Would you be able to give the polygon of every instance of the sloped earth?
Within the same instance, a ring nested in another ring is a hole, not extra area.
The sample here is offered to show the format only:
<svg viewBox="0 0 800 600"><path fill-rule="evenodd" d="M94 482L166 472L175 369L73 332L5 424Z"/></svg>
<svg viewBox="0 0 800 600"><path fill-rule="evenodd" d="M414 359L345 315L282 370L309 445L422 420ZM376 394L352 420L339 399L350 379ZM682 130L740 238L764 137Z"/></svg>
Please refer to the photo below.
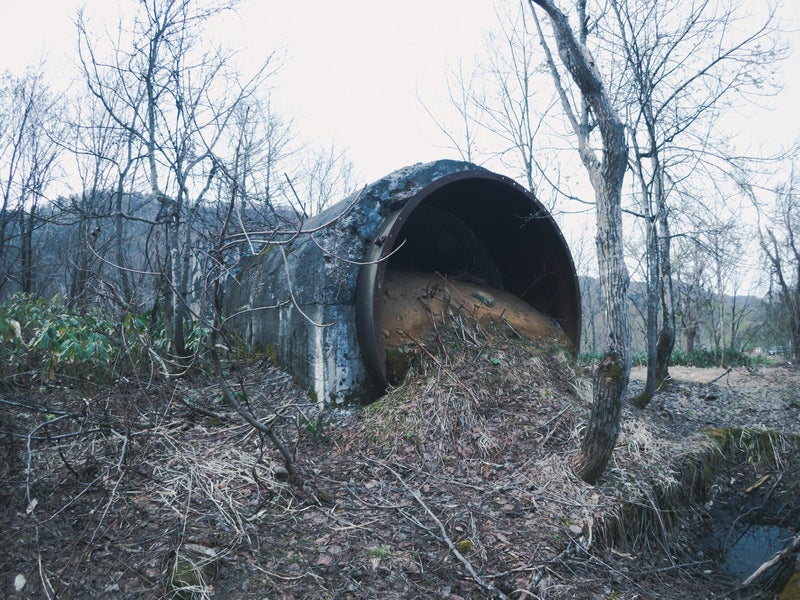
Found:
<svg viewBox="0 0 800 600"><path fill-rule="evenodd" d="M800 371L788 366L733 371L712 383L724 371L672 369L673 378L644 412L626 408L618 448L604 478L594 487L579 481L568 468L588 415L591 392L587 373L576 373L557 339L526 342L506 332L461 322L452 332L439 331L444 346L421 350L422 361L400 386L372 406L320 411L284 373L264 363L230 368L229 381L241 383L252 413L278 430L296 456L297 475L286 477L278 451L222 402L218 386L206 380L182 380L176 383L135 381L99 386L63 380L42 386L7 386L0 395L3 436L0 499L2 596L8 598L609 598L772 598L775 591L757 587L739 591L719 574L719 559L704 543L713 506L768 493L786 527L799 527L797 446L787 436L800 434ZM634 370L630 394L641 388L642 372ZM749 429L784 433L760 437ZM700 430L718 428L711 437Z"/></svg>

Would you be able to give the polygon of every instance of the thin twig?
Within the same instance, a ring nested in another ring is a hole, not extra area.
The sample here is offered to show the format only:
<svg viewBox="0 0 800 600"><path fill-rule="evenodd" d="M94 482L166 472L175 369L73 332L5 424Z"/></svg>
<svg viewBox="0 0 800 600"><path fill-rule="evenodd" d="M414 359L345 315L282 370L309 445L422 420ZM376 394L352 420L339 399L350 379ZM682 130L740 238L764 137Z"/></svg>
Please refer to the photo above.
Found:
<svg viewBox="0 0 800 600"><path fill-rule="evenodd" d="M710 385L716 382L732 372L733 368L731 365L725 372L724 372L720 375L714 379L706 383L708 384L705 385Z"/></svg>
<svg viewBox="0 0 800 600"><path fill-rule="evenodd" d="M216 350L211 350L211 355L215 373L217 378L224 398L252 427L261 432L266 434L275 447L279 450L284 460L284 465L290 477L296 476L296 471L294 467L294 458L286 445L276 433L271 425L267 425L260 421L249 411L240 404L229 384L223 375L220 360ZM277 415L273 414L271 420L275 419Z"/></svg>
<svg viewBox="0 0 800 600"><path fill-rule="evenodd" d="M439 537L448 547L451 552L464 567L476 583L502 600L508 600L508 597L496 587L479 576L468 559L463 556L447 533L446 529L442 522L432 511L424 501L418 492L409 486L401 476L392 468L388 465L379 461L372 461L389 471L403 486L420 506L434 522L439 530Z"/></svg>

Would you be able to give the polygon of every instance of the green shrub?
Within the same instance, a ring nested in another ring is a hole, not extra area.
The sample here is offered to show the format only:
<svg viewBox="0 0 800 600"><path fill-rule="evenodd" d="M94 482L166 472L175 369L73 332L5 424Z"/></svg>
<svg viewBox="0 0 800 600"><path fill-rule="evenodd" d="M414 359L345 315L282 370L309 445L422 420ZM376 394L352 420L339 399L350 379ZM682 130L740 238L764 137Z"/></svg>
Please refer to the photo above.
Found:
<svg viewBox="0 0 800 600"><path fill-rule="evenodd" d="M743 352L728 350L724 351L720 361L718 355L710 350L699 350L690 354L682 350L675 349L672 353L670 359L670 365L681 366L692 366L702 368L721 366L755 366L761 364L767 364L771 362L769 358L761 356L752 356ZM579 357L580 364L586 365L599 363L603 355L597 352L584 352ZM647 366L647 352L635 352L632 356L632 366Z"/></svg>
<svg viewBox="0 0 800 600"><path fill-rule="evenodd" d="M579 365L587 365L598 364L602 359L603 354L599 352L584 352L579 354L578 361Z"/></svg>
<svg viewBox="0 0 800 600"><path fill-rule="evenodd" d="M72 307L60 295L48 300L27 295L15 295L9 300L0 304L0 377L29 377L47 381L64 374L82 378L90 377L97 379L130 372L144 361L149 361L148 348L163 350L169 345L163 327L151 331L143 317L129 313L120 318L105 313L97 309L81 312ZM200 327L195 327L193 342L199 345L202 335Z"/></svg>
<svg viewBox="0 0 800 600"><path fill-rule="evenodd" d="M703 349L690 354L680 350L674 350L671 357L670 364L675 365L692 366L704 368L722 366L750 366L752 359L748 354L739 351L727 350L723 351L721 356L710 350Z"/></svg>

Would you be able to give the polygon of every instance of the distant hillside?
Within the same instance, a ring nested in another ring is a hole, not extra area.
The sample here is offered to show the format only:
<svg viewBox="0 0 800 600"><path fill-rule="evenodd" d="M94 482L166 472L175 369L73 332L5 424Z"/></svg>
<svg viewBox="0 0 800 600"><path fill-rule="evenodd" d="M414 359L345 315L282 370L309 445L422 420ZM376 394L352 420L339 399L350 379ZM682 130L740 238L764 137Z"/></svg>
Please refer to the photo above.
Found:
<svg viewBox="0 0 800 600"><path fill-rule="evenodd" d="M688 327L694 322L696 326L695 349L714 349L718 343L723 348L730 347L732 334L734 338L734 349L747 351L752 348L782 345L781 330L778 319L772 315L776 310L767 299L749 295L736 297L724 295L721 302L710 293L704 292L693 299L687 299L682 289L676 285L676 349L686 350ZM583 312L582 351L603 351L604 317L602 313L599 278L579 275ZM633 352L641 352L646 350L645 333L647 292L645 282L631 281L629 288L630 312ZM687 314L691 310L696 314L692 320ZM682 312L683 305L688 308Z"/></svg>

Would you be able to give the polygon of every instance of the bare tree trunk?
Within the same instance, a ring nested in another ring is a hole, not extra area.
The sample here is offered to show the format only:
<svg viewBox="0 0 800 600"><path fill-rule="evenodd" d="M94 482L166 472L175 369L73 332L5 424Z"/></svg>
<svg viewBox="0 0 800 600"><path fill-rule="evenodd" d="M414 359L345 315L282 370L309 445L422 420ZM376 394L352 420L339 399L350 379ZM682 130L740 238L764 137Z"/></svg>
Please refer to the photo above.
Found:
<svg viewBox="0 0 800 600"><path fill-rule="evenodd" d="M588 173L596 198L597 248L603 308L607 316L608 339L605 354L595 377L593 405L590 420L579 450L572 463L575 472L587 482L593 483L600 477L612 454L616 443L623 400L630 376L630 328L627 304L629 277L623 254L621 203L621 190L627 165L628 151L624 126L611 104L599 74L587 49L576 37L565 15L549 0L529 0L535 17L534 4L542 8L550 18L561 60L579 89L583 99L596 118L603 145L601 158L591 149L587 128L582 126L571 107L544 39L542 41L556 86L577 137L580 157ZM578 0L578 13L585 16L585 0ZM586 19L581 17L581 27L586 28Z"/></svg>
<svg viewBox="0 0 800 600"><path fill-rule="evenodd" d="M7 263L7 231L8 227L13 221L14 217L14 213L9 210L7 196L4 195L3 201L3 205L0 209L0 293L8 281L10 274L10 269ZM8 185L11 184L9 179Z"/></svg>
<svg viewBox="0 0 800 600"><path fill-rule="evenodd" d="M121 292L124 301L130 303L133 296L129 275L126 269L126 262L124 248L124 213L123 209L124 187L124 175L120 174L117 187L115 194L115 214L114 218L115 236L114 242L115 248L115 261L119 272Z"/></svg>
<svg viewBox="0 0 800 600"><path fill-rule="evenodd" d="M656 372L656 388L660 388L669 376L669 361L674 347L676 334L674 301L672 276L671 245L671 236L666 211L666 206L660 207L658 225L660 264L660 296L662 311L662 321L658 339L656 359L657 363Z"/></svg>
<svg viewBox="0 0 800 600"><path fill-rule="evenodd" d="M22 292L28 294L33 293L33 235L35 219L35 204L27 213L24 209L19 212L20 222L19 226L20 232L20 283Z"/></svg>
<svg viewBox="0 0 800 600"><path fill-rule="evenodd" d="M658 275L659 267L657 240L657 235L654 220L651 215L649 204L645 198L646 209L644 217L647 221L646 244L646 265L647 279L646 283L647 297L645 334L647 351L647 372L645 386L639 394L631 399L632 404L643 409L651 400L657 389L657 374L658 312L660 295L659 294L659 279Z"/></svg>
<svg viewBox="0 0 800 600"><path fill-rule="evenodd" d="M89 283L90 261L90 253L88 245L90 241L90 218L86 209L88 203L84 193L81 200L81 205L78 209L79 215L76 238L74 245L74 254L71 260L72 273L69 279L69 297L71 302L81 302Z"/></svg>
<svg viewBox="0 0 800 600"><path fill-rule="evenodd" d="M800 315L800 311L796 311L792 321L792 336L795 364L800 364ZM793 294L794 298L793 306L800 309L800 260L798 260L796 266L796 271L795 275L796 287Z"/></svg>

